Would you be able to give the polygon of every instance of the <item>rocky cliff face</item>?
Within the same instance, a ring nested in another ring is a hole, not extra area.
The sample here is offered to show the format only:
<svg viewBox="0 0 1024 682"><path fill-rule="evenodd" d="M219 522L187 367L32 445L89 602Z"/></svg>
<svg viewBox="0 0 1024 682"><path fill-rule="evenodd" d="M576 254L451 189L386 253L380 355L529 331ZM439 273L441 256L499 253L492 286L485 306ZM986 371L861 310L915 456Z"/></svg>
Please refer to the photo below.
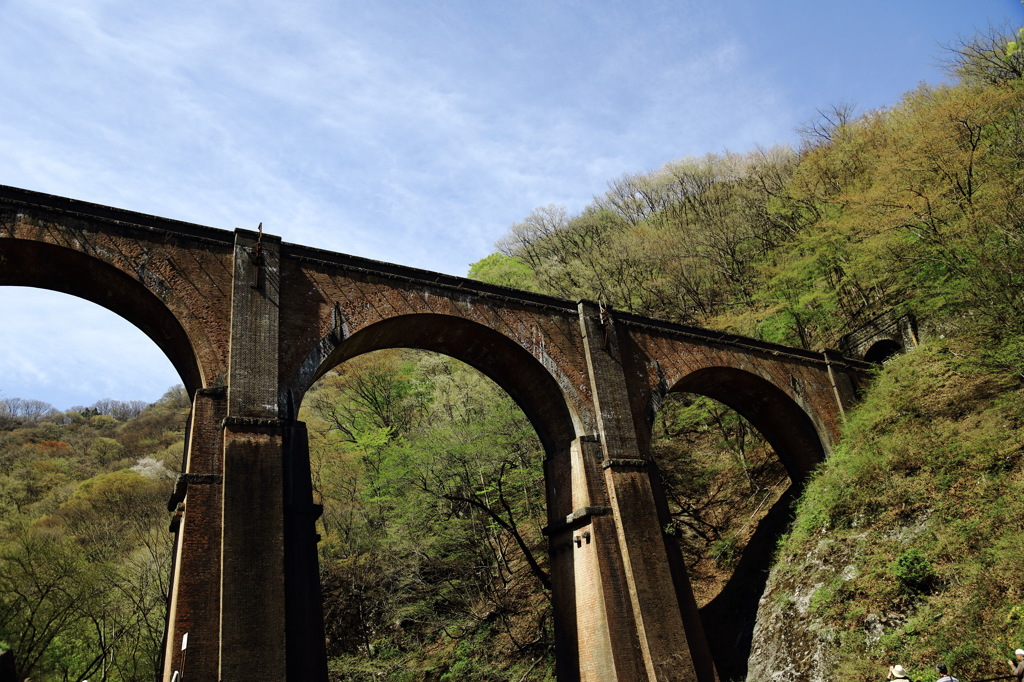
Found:
<svg viewBox="0 0 1024 682"><path fill-rule="evenodd" d="M816 592L838 575L853 577L854 567L845 560L853 558L823 537L813 551L800 560L772 570L759 605L748 666L747 682L832 682L835 678L837 644L835 635L812 616L810 606Z"/></svg>

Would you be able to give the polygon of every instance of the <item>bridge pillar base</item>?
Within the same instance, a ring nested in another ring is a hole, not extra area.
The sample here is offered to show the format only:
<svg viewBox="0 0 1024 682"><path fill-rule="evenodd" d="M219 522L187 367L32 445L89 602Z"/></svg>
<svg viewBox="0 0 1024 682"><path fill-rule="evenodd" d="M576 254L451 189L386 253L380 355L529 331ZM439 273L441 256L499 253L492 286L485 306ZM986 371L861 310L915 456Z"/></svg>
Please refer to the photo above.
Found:
<svg viewBox="0 0 1024 682"><path fill-rule="evenodd" d="M278 419L228 418L224 426L224 471L221 596L220 680L232 682L250 679L256 670L265 679L286 680L286 624L283 497L283 425Z"/></svg>

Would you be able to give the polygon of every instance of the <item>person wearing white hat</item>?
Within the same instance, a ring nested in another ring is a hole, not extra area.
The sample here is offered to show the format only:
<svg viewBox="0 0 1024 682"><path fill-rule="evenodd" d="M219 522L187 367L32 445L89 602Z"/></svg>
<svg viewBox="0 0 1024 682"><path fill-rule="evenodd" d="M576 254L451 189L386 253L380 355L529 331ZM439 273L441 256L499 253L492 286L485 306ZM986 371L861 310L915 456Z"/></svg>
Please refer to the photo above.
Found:
<svg viewBox="0 0 1024 682"><path fill-rule="evenodd" d="M886 679L889 680L905 680L908 682L912 682L906 672L902 665L897 664L890 667L889 674Z"/></svg>
<svg viewBox="0 0 1024 682"><path fill-rule="evenodd" d="M1015 654L1017 661L1010 660L1009 663L1012 675L1015 677L1018 682L1024 681L1024 649L1017 648Z"/></svg>

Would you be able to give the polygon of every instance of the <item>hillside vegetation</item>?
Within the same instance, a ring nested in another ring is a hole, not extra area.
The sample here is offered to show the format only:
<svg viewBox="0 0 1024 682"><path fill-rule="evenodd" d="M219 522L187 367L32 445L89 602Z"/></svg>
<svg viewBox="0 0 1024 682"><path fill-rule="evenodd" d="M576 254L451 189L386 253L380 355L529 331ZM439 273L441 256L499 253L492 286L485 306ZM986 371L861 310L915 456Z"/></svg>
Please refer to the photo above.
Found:
<svg viewBox="0 0 1024 682"><path fill-rule="evenodd" d="M1018 554L1024 545L1020 411L1024 358L1024 58L1015 35L991 31L947 50L951 82L920 86L891 107L855 116L849 107L836 107L807 125L800 149L775 148L681 160L649 173L622 176L576 216L557 206L541 207L509 231L495 254L473 266L475 277L569 297L599 299L617 308L810 348L835 347L840 337L882 312L914 316L923 332L921 347L885 366L852 414L836 452L814 477L796 508L792 531L782 540L761 611L748 671L718 659L722 676L763 680L879 680L893 662L902 662L916 678L927 678L941 659L964 680L1001 675L1013 649L1024 645ZM727 528L730 552L742 554L744 538ZM673 461L658 459L670 478ZM696 573L698 596L705 577Z"/></svg>
<svg viewBox="0 0 1024 682"><path fill-rule="evenodd" d="M172 535L168 531L166 503L182 458L184 423L190 404L180 387L153 405L106 400L89 407L57 412L43 402L16 399L0 400L0 649L12 650L20 679L46 680L151 680L158 665L165 622Z"/></svg>
<svg viewBox="0 0 1024 682"><path fill-rule="evenodd" d="M897 661L924 680L943 659L963 682L1002 674L1011 649L1024 645L1024 589L1018 564L1024 541L1024 401L1024 56L1016 35L994 31L949 49L950 83L917 87L887 109L861 113L838 106L806 125L802 145L681 159L657 170L623 176L576 215L559 206L540 207L509 229L495 253L472 266L472 278L573 299L595 299L622 310L814 349L826 348L882 311L915 317L921 345L882 366L848 419L840 443L802 491L793 489L770 446L737 414L697 394L672 395L657 415L652 453L662 472L673 521L708 629L715 635L718 668L725 680L878 680ZM305 397L300 417L309 425L314 491L322 507L320 552L331 677L336 680L550 680L554 677L541 444L514 402L487 378L448 357L397 349L355 358L323 378ZM59 414L27 399L0 402L0 642L15 652L21 673L36 680L151 679L161 644L170 542L164 506L180 464L187 400L180 390L145 408L113 402ZM738 566L759 586L771 568L760 606L730 592L728 578Z"/></svg>
<svg viewBox="0 0 1024 682"><path fill-rule="evenodd" d="M816 672L814 679L880 679L889 664L901 662L914 679L928 679L938 661L945 661L962 681L989 678L1007 673L1005 661L1024 640L1024 585L1020 578L1020 552L1024 544L1024 406L1020 377L977 365L977 339L936 340L888 364L848 422L843 441L815 477L799 502L790 534L782 541L764 602L767 609L755 642L776 641L777 650L759 647L756 679L797 679ZM815 652L825 653L827 664L814 664ZM775 670L787 671L786 677L772 677Z"/></svg>

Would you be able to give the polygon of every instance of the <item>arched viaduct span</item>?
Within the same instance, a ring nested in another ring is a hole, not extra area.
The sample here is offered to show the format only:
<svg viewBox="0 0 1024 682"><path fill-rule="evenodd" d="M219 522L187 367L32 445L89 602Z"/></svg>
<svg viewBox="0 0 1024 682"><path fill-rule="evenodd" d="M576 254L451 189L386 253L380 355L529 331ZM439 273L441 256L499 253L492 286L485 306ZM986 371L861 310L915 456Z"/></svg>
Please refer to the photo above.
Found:
<svg viewBox="0 0 1024 682"><path fill-rule="evenodd" d="M682 389L711 396L738 410L767 436L796 482L826 455L866 366L835 354L810 352L609 311L589 302L573 303L453 277L300 246L248 230L226 231L0 186L0 284L41 287L79 296L109 308L142 329L171 359L193 400L185 464L172 500L176 546L164 680L185 664L187 679L233 681L259 677L293 682L326 679L316 545L306 434L295 414L305 392L320 375L349 358L381 348L408 347L442 352L473 365L506 389L532 421L544 445L558 674L563 680L717 680L675 539L664 533L668 514L649 452L652 419L665 393Z"/></svg>

